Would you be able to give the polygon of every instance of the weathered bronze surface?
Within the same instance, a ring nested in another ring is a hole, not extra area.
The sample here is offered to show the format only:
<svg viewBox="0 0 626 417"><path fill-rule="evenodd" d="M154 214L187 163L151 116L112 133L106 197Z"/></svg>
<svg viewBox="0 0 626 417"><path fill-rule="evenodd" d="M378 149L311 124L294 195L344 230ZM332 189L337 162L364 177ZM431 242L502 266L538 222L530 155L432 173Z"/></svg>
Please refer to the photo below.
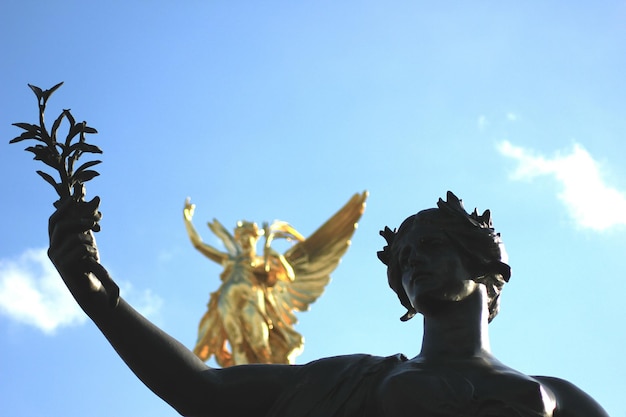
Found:
<svg viewBox="0 0 626 417"><path fill-rule="evenodd" d="M290 364L303 348L303 336L292 328L297 320L292 311L305 311L323 292L330 279L330 275L350 245L350 239L364 210L367 192L353 196L337 213L307 239L286 222L276 221L260 228L253 222L239 221L232 235L217 219L208 223L209 228L223 243L227 251L223 252L203 242L192 223L195 206L187 200L183 212L186 229L193 246L208 258L222 265L224 269L220 276L222 282L218 290L211 293L207 311L200 321L197 342L193 350L198 357L205 361L214 355L218 364L223 367L253 363ZM271 245L277 238L299 241L283 255L273 249ZM264 238L263 253L257 256L256 245L260 237Z"/></svg>
<svg viewBox="0 0 626 417"><path fill-rule="evenodd" d="M213 370L185 347L144 318L121 298L117 307L108 303L106 288L92 285L89 276L109 276L100 264L92 232L100 219L97 202L87 203L70 199L64 201L50 219L50 257L74 297L127 364L148 387L183 415L191 416L362 417L457 417L461 416L500 417L607 417L606 412L592 398L570 383L557 378L525 375L501 363L492 355L489 344L488 323L498 311L500 293L510 274L500 238L491 225L490 213L468 214L455 196L449 192L446 201L440 200L436 209L424 210L404 221L397 231L387 228L382 233L388 244L378 255L388 267L388 281L408 311L403 320L421 312L425 321L421 353L412 359L397 355L385 358L366 355L349 355L323 359L304 365L249 365Z"/></svg>

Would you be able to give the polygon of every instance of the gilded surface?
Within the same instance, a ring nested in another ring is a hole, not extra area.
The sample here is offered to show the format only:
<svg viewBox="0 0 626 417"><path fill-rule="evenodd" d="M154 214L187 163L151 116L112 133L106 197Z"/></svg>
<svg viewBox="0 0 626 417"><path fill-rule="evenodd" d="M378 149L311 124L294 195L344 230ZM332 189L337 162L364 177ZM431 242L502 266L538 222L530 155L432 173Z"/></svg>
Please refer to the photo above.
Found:
<svg viewBox="0 0 626 417"><path fill-rule="evenodd" d="M291 363L303 348L303 337L292 328L297 321L293 311L305 311L323 292L330 279L330 275L350 245L350 239L364 210L367 192L353 196L341 209L316 231L306 239L286 222L276 221L270 225L264 224L262 228L251 222L239 222L232 235L217 219L208 223L209 229L223 242L226 252L221 251L203 242L192 223L195 206L187 199L184 210L184 218L187 231L194 247L207 257L223 266L224 270L220 276L222 282L218 290L210 295L207 311L200 321L194 353L205 362L213 355L221 367L251 363ZM282 254L273 249L271 245L277 239L285 239L299 242ZM262 254L257 254L256 245L260 238L264 238Z"/></svg>

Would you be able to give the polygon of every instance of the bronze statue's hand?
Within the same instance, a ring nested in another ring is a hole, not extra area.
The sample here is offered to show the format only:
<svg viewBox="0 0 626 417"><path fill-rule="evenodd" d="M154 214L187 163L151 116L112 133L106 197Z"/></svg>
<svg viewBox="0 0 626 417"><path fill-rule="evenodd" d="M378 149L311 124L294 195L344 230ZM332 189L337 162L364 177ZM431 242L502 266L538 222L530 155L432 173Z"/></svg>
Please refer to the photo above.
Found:
<svg viewBox="0 0 626 417"><path fill-rule="evenodd" d="M185 202L185 206L183 211L184 217L186 221L191 222L194 214L195 208L195 204L191 204L189 196Z"/></svg>
<svg viewBox="0 0 626 417"><path fill-rule="evenodd" d="M100 229L99 222L101 218L101 214L98 208L100 200L97 196L89 202L77 201L71 198L66 199L58 204L58 209L49 219L49 232L50 244L48 255L73 295L80 301L81 295L89 293L105 292L109 299L110 304L116 305L119 294L119 288L111 279L108 273L99 263L99 255L93 232Z"/></svg>

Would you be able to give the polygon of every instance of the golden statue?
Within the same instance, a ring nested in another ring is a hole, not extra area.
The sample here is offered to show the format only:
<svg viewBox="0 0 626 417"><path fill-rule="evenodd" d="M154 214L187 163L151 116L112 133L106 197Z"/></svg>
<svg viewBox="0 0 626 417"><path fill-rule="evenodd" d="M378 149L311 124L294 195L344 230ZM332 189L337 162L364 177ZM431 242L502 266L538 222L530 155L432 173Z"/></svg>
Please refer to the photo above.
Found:
<svg viewBox="0 0 626 417"><path fill-rule="evenodd" d="M217 291L211 293L207 311L200 321L194 354L206 362L213 354L218 364L223 367L252 363L290 364L303 349L303 337L292 328L297 321L293 311L305 311L323 292L330 279L330 275L350 245L350 239L364 210L367 193L356 194L332 217L307 239L286 222L276 221L270 225L265 222L260 230L255 222L239 221L233 235L215 219L207 224L209 229L224 243L225 253L203 242L192 223L195 206L187 199L183 213L187 232L195 248L210 259L222 265L224 269L220 276L222 283ZM270 247L273 241L280 238L299 242L282 254ZM256 248L257 241L262 235L265 239L262 256L257 255Z"/></svg>

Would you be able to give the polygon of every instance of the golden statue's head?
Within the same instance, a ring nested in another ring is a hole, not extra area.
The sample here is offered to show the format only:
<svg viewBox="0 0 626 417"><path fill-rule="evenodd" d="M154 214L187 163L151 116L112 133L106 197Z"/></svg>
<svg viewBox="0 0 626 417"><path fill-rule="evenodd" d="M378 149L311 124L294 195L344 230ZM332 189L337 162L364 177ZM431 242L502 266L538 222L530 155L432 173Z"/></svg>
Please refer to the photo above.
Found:
<svg viewBox="0 0 626 417"><path fill-rule="evenodd" d="M236 227L234 231L234 236L237 242L241 243L243 247L254 246L259 237L263 235L263 230L258 227L256 223L247 221L238 221Z"/></svg>

